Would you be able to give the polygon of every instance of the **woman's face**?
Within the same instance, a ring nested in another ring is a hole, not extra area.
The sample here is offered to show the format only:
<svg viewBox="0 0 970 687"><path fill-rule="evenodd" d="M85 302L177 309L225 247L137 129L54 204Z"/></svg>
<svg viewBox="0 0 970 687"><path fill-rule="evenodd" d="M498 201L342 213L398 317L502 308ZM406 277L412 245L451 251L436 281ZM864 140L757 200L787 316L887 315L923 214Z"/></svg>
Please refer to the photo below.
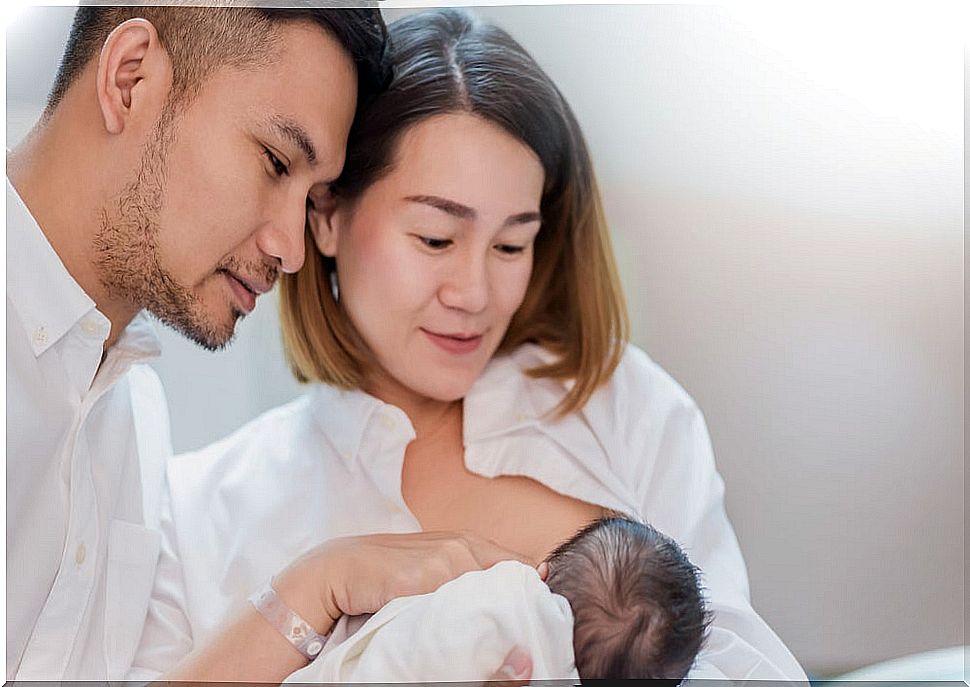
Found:
<svg viewBox="0 0 970 687"><path fill-rule="evenodd" d="M448 402L462 398L494 354L526 292L533 263L533 243L540 226L539 208L545 174L536 153L494 124L466 113L434 116L415 125L402 135L392 170L363 193L351 206L341 206L310 219L320 251L336 259L340 301L380 366L367 375L368 390L378 395L389 384L425 398Z"/></svg>

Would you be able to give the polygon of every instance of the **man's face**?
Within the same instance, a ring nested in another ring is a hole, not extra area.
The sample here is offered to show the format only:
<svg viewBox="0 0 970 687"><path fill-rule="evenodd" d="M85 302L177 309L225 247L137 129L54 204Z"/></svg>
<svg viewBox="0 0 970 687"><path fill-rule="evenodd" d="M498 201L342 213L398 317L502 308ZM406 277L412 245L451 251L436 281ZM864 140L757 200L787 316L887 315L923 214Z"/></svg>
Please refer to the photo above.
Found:
<svg viewBox="0 0 970 687"><path fill-rule="evenodd" d="M294 272L303 264L306 200L311 189L323 187L340 173L356 100L356 74L351 60L323 29L304 22L280 25L278 56L268 66L246 71L226 67L209 74L196 98L160 119L142 157L140 168L116 202L104 208L97 245L100 276L110 293L143 308L206 348L217 349L231 340L236 320L252 311L257 296L272 287L280 271Z"/></svg>

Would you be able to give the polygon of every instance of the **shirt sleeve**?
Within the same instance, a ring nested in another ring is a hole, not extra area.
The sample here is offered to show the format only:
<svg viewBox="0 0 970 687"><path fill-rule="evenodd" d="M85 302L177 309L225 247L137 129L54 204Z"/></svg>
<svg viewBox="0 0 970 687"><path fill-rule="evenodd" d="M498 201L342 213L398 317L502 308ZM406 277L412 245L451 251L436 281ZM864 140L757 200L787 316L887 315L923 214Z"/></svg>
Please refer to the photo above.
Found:
<svg viewBox="0 0 970 687"><path fill-rule="evenodd" d="M701 580L712 617L709 635L688 678L763 679L807 682L806 675L788 648L751 606L745 563L724 506L724 483L717 471L709 435L702 414L687 394L658 368L649 372L645 380L639 373L627 380L625 396L642 399L646 405L616 398L614 411L628 427L621 431L635 457L625 456L635 473L631 475L643 518L680 543L693 564L701 570Z"/></svg>
<svg viewBox="0 0 970 687"><path fill-rule="evenodd" d="M153 589L146 620L132 666L126 677L127 681L139 682L157 679L169 671L193 649L193 636L186 609L186 596L181 564L177 554L178 550L168 489L162 495L160 522L162 541Z"/></svg>

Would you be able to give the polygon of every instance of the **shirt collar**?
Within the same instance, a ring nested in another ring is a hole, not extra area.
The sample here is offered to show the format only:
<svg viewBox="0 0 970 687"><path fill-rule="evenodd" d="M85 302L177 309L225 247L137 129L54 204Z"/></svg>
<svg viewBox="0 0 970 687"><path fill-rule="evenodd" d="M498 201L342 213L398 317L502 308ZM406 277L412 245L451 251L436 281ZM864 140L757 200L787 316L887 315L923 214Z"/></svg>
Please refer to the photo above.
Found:
<svg viewBox="0 0 970 687"><path fill-rule="evenodd" d="M157 330L156 324L146 311L141 310L124 330L113 348L124 352L130 359L139 361L159 357L161 353L161 345Z"/></svg>
<svg viewBox="0 0 970 687"><path fill-rule="evenodd" d="M525 344L510 354L494 358L466 396L464 406L464 435L466 464L477 473L490 477L507 474L530 476L562 493L621 512L636 513L637 501L629 486L615 476L603 441L611 442L607 432L597 433L586 416L586 408L557 418L553 412L573 386L574 381L529 377L526 371L556 362L557 355L535 344ZM511 451L471 451L477 443L513 434L527 428L521 435L525 439L537 432L559 446L563 452L557 460L555 451L548 455L539 467L528 442L516 444ZM567 486L575 480L588 486L577 492ZM589 478L600 484L601 488L589 488ZM575 477L578 468L585 477Z"/></svg>
<svg viewBox="0 0 970 687"><path fill-rule="evenodd" d="M7 295L25 327L35 356L39 356L65 335L76 323L95 308L95 303L74 280L8 178L6 182Z"/></svg>
<svg viewBox="0 0 970 687"><path fill-rule="evenodd" d="M563 397L563 383L552 380L526 378L524 370L552 362L555 356L539 346L524 345L511 354L493 358L465 397L463 408L464 446L525 427L535 425L552 411ZM364 435L372 421L376 420L373 430L388 434L398 431L409 440L414 436L413 428L404 411L360 390L345 390L319 383L312 389L315 418L324 435L346 464L353 464L359 454Z"/></svg>
<svg viewBox="0 0 970 687"><path fill-rule="evenodd" d="M110 329L110 322L96 307L95 303L73 278L51 245L8 177L6 183L7 257L7 293L27 332L35 356L40 356L87 316L89 322L101 328L106 339ZM131 360L138 360L159 357L161 349L156 327L147 314L142 310L121 334L114 348Z"/></svg>
<svg viewBox="0 0 970 687"><path fill-rule="evenodd" d="M544 378L532 379L525 374L526 370L555 362L554 354L537 345L527 343L509 354L493 358L469 391L464 400L463 433L466 446L487 438L504 434L526 426L533 426L548 417L563 397L563 382Z"/></svg>
<svg viewBox="0 0 970 687"><path fill-rule="evenodd" d="M386 433L400 432L408 444L414 437L414 431L409 419L403 411L360 390L346 390L319 383L313 390L313 407L317 423L321 426L324 435L344 462L351 466L356 464L365 432L372 419L380 419L376 430Z"/></svg>

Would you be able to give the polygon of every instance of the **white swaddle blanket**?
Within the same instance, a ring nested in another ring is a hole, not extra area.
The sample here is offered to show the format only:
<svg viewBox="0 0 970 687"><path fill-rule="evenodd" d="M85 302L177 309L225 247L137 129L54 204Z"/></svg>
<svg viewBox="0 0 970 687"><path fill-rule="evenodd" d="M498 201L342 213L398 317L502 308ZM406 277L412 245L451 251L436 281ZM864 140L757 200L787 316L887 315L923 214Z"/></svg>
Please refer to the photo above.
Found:
<svg viewBox="0 0 970 687"><path fill-rule="evenodd" d="M533 662L533 679L578 679L573 656L573 615L565 598L550 591L532 567L513 561L504 561L487 570L471 572L447 583L431 594L394 599L374 615L340 618L326 647L310 665L288 676L286 683L483 681L493 675L516 644L530 652Z"/></svg>

